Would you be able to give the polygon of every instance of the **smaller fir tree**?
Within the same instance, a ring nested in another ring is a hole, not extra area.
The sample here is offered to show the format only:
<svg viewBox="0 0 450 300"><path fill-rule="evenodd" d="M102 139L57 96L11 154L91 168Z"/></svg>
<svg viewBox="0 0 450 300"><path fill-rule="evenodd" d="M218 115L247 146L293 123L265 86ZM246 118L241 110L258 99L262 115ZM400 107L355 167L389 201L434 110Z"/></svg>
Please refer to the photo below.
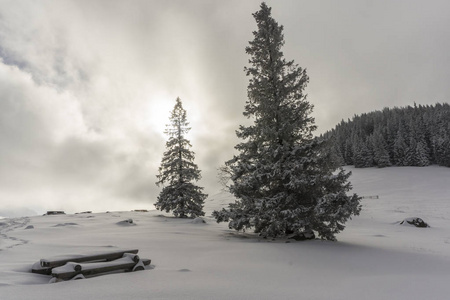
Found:
<svg viewBox="0 0 450 300"><path fill-rule="evenodd" d="M155 184L164 186L154 206L159 210L168 212L172 211L175 217L191 217L193 218L204 215L203 208L204 201L208 196L202 193L203 188L191 183L201 179L200 171L194 161L194 152L189 149L191 146L190 141L185 138L185 134L187 134L191 128L189 128L186 116L186 111L183 109L181 99L177 97L175 106L170 117L170 123L167 127L165 133L170 137L166 144L167 151L164 154L159 171L158 182Z"/></svg>

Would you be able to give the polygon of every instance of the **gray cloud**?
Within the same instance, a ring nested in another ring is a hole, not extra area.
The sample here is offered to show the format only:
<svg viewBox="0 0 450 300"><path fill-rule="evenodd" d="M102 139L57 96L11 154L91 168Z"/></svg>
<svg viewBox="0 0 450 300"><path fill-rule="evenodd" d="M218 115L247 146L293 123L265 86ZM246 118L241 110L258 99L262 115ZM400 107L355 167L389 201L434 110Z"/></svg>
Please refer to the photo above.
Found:
<svg viewBox="0 0 450 300"><path fill-rule="evenodd" d="M123 126L119 134L110 133L102 134L89 129L85 123L76 98L68 94L62 94L49 87L37 85L28 74L14 67L0 65L0 134L1 138L0 149L0 197L3 205L29 206L40 212L46 209L68 209L72 210L87 209L107 210L113 208L122 209L133 206L133 202L138 202L144 199L148 202L158 192L154 184L160 148L155 146L164 144L162 137L153 132L146 133L132 126Z"/></svg>
<svg viewBox="0 0 450 300"><path fill-rule="evenodd" d="M273 9L275 15L285 27L286 49L285 53L304 66L308 68L311 80L308 90L311 102L316 105L315 115L321 130L327 130L343 118L352 117L354 113L362 113L385 107L409 105L415 101L419 103L447 102L450 89L445 80L450 74L449 69L441 65L449 59L448 51L450 40L445 32L450 22L446 12L450 6L444 1L373 1L315 2L305 5L296 5L292 2L282 2Z"/></svg>
<svg viewBox="0 0 450 300"><path fill-rule="evenodd" d="M83 210L106 210L148 207L156 200L159 190L154 184L165 144L164 127L177 97L181 97L192 127L190 137L203 178L200 183L211 195L220 189L216 176L218 166L232 157L237 140L234 131L247 120L242 116L246 95L247 79L242 71L248 60L244 50L256 27L251 14L259 9L259 1L105 1L0 1L0 180L0 203L29 207L37 211L48 209ZM391 106L409 105L414 101L423 104L447 101L450 89L446 81L450 77L449 56L450 38L446 32L450 22L447 13L449 6L445 1L326 1L304 2L284 0L268 2L277 21L285 27L285 57L308 69L311 81L307 89L320 132L330 129L342 119L350 118L355 114Z"/></svg>

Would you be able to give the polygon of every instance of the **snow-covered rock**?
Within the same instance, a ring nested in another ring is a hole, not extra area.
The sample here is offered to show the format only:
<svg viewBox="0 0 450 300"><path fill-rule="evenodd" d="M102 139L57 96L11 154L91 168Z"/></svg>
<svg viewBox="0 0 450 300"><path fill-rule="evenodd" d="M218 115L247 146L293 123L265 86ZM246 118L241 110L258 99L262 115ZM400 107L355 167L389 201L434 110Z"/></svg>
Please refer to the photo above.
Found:
<svg viewBox="0 0 450 300"><path fill-rule="evenodd" d="M416 217L410 217L405 219L399 223L402 225L415 226L415 227L426 228L430 226L420 218Z"/></svg>

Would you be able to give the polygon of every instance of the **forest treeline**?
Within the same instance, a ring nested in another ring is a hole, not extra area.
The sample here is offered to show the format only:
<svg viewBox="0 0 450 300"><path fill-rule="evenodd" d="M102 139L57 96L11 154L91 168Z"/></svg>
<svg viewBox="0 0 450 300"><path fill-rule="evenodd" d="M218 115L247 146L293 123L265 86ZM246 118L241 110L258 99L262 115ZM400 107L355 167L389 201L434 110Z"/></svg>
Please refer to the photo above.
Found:
<svg viewBox="0 0 450 300"><path fill-rule="evenodd" d="M341 165L353 165L360 168L376 166L380 167L397 166L425 166L433 164L450 167L450 105L446 103L438 103L434 105L418 105L403 107L385 108L381 111L376 111L354 116L352 120L342 121L332 130L325 133L324 138L330 138L333 145L333 151L336 155Z"/></svg>

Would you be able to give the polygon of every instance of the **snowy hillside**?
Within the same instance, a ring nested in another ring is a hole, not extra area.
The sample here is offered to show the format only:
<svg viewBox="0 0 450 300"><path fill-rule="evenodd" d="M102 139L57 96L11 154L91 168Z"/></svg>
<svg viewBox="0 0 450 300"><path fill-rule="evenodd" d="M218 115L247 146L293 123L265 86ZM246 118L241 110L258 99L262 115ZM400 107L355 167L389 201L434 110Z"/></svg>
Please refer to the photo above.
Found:
<svg viewBox="0 0 450 300"><path fill-rule="evenodd" d="M301 242L278 240L262 240L250 233L236 233L228 229L226 224L217 224L209 216L212 210L226 206L233 199L225 192L210 196L204 205L208 215L203 223L188 219L175 219L156 211L144 213L126 212L28 217L0 220L0 299L446 299L450 293L450 180L450 168L440 167L394 167L383 169L350 169L353 173L351 179L355 192L365 197L361 215L348 222L346 230L337 236L338 243L318 240ZM131 248L137 248L141 257L152 259L152 265L144 272L120 273L81 280L49 284L49 277L30 273L31 266L40 259L54 256ZM400 225L398 221L415 216L423 218L432 227L422 228ZM120 222L132 218L133 224Z"/></svg>

